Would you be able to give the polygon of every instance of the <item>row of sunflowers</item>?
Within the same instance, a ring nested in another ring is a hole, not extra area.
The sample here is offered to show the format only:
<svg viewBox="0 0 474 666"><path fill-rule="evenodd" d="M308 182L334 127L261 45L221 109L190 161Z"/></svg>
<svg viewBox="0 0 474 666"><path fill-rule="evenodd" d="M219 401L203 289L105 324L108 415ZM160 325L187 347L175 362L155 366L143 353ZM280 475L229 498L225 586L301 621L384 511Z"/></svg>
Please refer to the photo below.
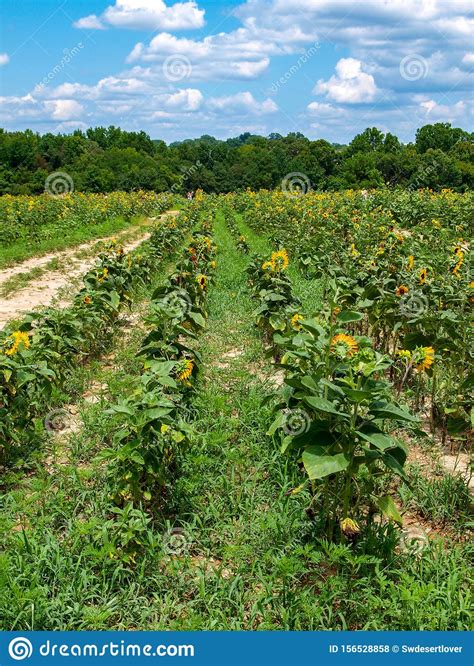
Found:
<svg viewBox="0 0 474 666"><path fill-rule="evenodd" d="M337 286L318 316L309 317L301 313L301 304L293 292L292 283L286 272L289 262L287 250L283 248L266 257L254 256L248 268L249 286L258 304L255 313L256 324L262 331L276 365L284 374L284 390L270 397L275 403L275 419L267 434L278 437L282 454L288 455L304 469L306 478L292 493L308 490L311 498L308 510L316 522L318 530L326 534L329 539L353 539L363 530L371 529L377 514L381 514L401 525L402 519L387 489L391 476L395 475L407 481L404 466L407 456L406 444L392 432L403 426L417 430L417 419L394 398L392 385L385 377L385 372L397 362L387 354L376 350L370 336L350 334L348 327L363 317L362 313L339 308Z"/></svg>
<svg viewBox="0 0 474 666"><path fill-rule="evenodd" d="M149 239L132 252L127 253L118 241L111 241L99 255L94 266L83 276L83 285L68 307L61 309L50 307L28 314L15 328L9 327L0 332L0 455L3 463L13 454L20 457L45 434L44 415L61 401L63 388L74 369L107 349L118 326L118 318L123 309L131 306L134 293L139 286L149 283L157 269L182 240L186 229L196 221L197 211L183 212L175 218L165 217L156 224Z"/></svg>
<svg viewBox="0 0 474 666"><path fill-rule="evenodd" d="M38 196L19 196L5 195L0 198L0 245L22 240L37 241L51 238L62 232L100 224L115 218L122 218L129 222L134 216L155 216L170 208L174 197L170 193L156 194L152 192L138 191L134 192L114 192L106 194L87 194L70 192L62 195L51 195L46 193Z"/></svg>
<svg viewBox="0 0 474 666"><path fill-rule="evenodd" d="M231 197L234 207L257 232L268 234L276 247L284 247L302 272L321 287L323 303L337 295L336 308L356 310L362 314L359 320L350 323L351 333L373 337L376 349L398 359L403 368L401 372L392 367L389 372L398 389L410 398L412 406L443 441L467 440L472 424L472 394L474 383L472 341L472 306L474 294L470 240L474 218L474 197L473 193L457 194L447 191L437 194L428 191L392 192L381 191L321 194L311 193L304 196L287 196L280 192L248 192Z"/></svg>
<svg viewBox="0 0 474 666"><path fill-rule="evenodd" d="M143 362L141 374L136 378L128 395L108 409L108 413L114 420L108 447L99 454L98 459L107 462L107 474L112 492L114 518L108 524L106 540L110 557L132 565L138 552L147 545L150 531L145 528L153 518L162 514L178 471L181 453L189 443L191 432L192 410L191 399L201 359L193 344L206 324L207 314L206 304L208 291L216 265L216 248L210 236L211 224L204 218L187 242L187 246L172 275L152 295L149 311L145 321L148 331L142 342L138 355ZM140 527L134 530L131 525Z"/></svg>

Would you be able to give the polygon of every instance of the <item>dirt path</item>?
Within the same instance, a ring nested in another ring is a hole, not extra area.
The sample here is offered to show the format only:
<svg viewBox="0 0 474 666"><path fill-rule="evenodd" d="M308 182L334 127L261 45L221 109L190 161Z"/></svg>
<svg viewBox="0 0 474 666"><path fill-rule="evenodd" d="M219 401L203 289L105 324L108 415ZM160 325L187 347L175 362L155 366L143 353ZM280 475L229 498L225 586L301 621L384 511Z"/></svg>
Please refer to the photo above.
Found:
<svg viewBox="0 0 474 666"><path fill-rule="evenodd" d="M0 331L8 321L19 318L27 312L42 306L47 306L53 303L59 307L64 307L68 304L74 283L93 265L96 259L96 253L94 249L98 243L117 238L124 238L124 250L129 251L134 249L148 238L150 234L143 230L152 222L151 218L146 224L132 230L130 228L114 235L82 244L68 250L29 259L19 265L0 271L0 291L11 278L23 274L27 280L27 274L38 269L40 273L39 277L29 280L27 286L14 290L8 296L0 298ZM48 265L53 261L57 262L60 268L48 269ZM170 211L164 215L176 215L179 211ZM130 241L125 240L128 236Z"/></svg>

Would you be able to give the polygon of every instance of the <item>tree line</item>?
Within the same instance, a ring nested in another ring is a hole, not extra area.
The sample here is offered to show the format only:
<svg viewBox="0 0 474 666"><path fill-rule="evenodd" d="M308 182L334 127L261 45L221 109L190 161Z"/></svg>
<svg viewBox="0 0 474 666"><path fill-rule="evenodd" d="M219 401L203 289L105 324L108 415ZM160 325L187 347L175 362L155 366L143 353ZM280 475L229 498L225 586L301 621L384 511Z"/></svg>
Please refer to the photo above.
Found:
<svg viewBox="0 0 474 666"><path fill-rule="evenodd" d="M226 192L244 189L277 188L288 173L303 173L315 190L337 190L349 188L400 187L465 190L472 189L474 184L474 134L452 126L448 123L435 123L418 129L414 143L403 144L395 135L370 128L359 134L347 145L332 144L322 139L312 141L300 133L291 133L285 136L273 133L266 137L246 133L235 138L220 140L208 135L167 145L164 141L151 139L145 132L129 132L113 126L93 128L68 134L38 134L30 130L11 132L0 129L0 194L35 194L43 192L47 176L52 172L65 171L73 180L76 191L90 192L127 191L141 189L182 193L200 188L207 192Z"/></svg>

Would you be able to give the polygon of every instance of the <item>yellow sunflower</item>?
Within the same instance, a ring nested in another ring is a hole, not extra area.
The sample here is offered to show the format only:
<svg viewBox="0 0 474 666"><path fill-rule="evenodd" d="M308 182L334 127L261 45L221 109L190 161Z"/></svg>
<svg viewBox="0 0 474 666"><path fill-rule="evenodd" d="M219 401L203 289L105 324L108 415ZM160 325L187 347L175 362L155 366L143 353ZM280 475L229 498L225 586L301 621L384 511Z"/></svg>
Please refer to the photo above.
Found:
<svg viewBox="0 0 474 666"><path fill-rule="evenodd" d="M414 265L414 255L409 255L408 260L407 269L408 271L412 270L412 269Z"/></svg>
<svg viewBox="0 0 474 666"><path fill-rule="evenodd" d="M291 319L291 325L295 330L300 331L302 327L300 326L298 322L304 320L304 317L300 314L296 313Z"/></svg>
<svg viewBox="0 0 474 666"><path fill-rule="evenodd" d="M29 337L27 333L19 331L15 331L5 339L4 343L4 353L8 356L12 356L22 349L28 349L30 345Z"/></svg>
<svg viewBox="0 0 474 666"><path fill-rule="evenodd" d="M205 275L201 274L196 277L198 283L201 288L201 289L205 289L207 284L207 278Z"/></svg>
<svg viewBox="0 0 474 666"><path fill-rule="evenodd" d="M422 268L419 274L419 284L423 284L426 282L427 276L427 270L426 268Z"/></svg>
<svg viewBox="0 0 474 666"><path fill-rule="evenodd" d="M425 371L431 367L434 362L435 350L430 346L426 347L422 347L417 350L420 354L421 358L419 362L416 366L416 370L420 372Z"/></svg>
<svg viewBox="0 0 474 666"><path fill-rule="evenodd" d="M396 288L396 295L400 297L401 297L405 295L409 292L409 288L403 284Z"/></svg>
<svg viewBox="0 0 474 666"><path fill-rule="evenodd" d="M347 517L340 521L340 528L343 534L348 537L353 537L360 533L360 528L356 521L355 521Z"/></svg>
<svg viewBox="0 0 474 666"><path fill-rule="evenodd" d="M91 304L92 303L92 299L91 296L87 295L86 295L83 300L83 302L87 305Z"/></svg>
<svg viewBox="0 0 474 666"><path fill-rule="evenodd" d="M337 334L332 338L331 343L331 351L335 351L336 347L342 345L345 347L346 353L350 356L352 356L358 352L358 344L356 340L352 336L345 334Z"/></svg>
<svg viewBox="0 0 474 666"><path fill-rule="evenodd" d="M289 263L288 255L286 249L282 249L278 251L271 254L271 261L273 266L273 270L277 270L282 271L286 269Z"/></svg>
<svg viewBox="0 0 474 666"><path fill-rule="evenodd" d="M182 382L187 382L191 376L194 368L194 364L192 360L184 360L181 365L182 368L179 373L177 379Z"/></svg>
<svg viewBox="0 0 474 666"><path fill-rule="evenodd" d="M273 269L273 264L271 261L267 261L263 263L261 267L264 270Z"/></svg>

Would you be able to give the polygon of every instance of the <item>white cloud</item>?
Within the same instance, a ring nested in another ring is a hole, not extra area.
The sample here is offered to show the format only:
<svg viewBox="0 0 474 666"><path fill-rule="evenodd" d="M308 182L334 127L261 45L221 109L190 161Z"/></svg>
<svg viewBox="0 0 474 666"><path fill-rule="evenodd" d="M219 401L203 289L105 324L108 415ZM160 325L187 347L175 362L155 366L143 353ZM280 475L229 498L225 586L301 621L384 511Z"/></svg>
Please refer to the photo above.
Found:
<svg viewBox="0 0 474 666"><path fill-rule="evenodd" d="M310 115L313 115L324 118L339 116L345 113L344 109L339 108L327 103L312 102L307 106Z"/></svg>
<svg viewBox="0 0 474 666"><path fill-rule="evenodd" d="M351 104L364 103L373 101L377 92L377 87L373 76L361 70L364 63L356 59L352 58L344 58L339 60L336 66L336 74L331 77L328 81L319 80L313 92L326 94L328 98L340 103L346 103Z"/></svg>
<svg viewBox="0 0 474 666"><path fill-rule="evenodd" d="M463 64L474 65L474 52L467 52L469 53L465 53L462 59Z"/></svg>
<svg viewBox="0 0 474 666"><path fill-rule="evenodd" d="M7 64L10 60L10 59L7 53L0 53L0 66L3 66Z"/></svg>
<svg viewBox="0 0 474 666"><path fill-rule="evenodd" d="M76 21L73 25L77 28L81 29L98 30L104 30L106 27L99 18L95 14L91 14Z"/></svg>
<svg viewBox="0 0 474 666"><path fill-rule="evenodd" d="M201 107L204 98L201 92L197 89L187 88L189 89L183 89L178 92L171 95L166 99L165 105L170 108L177 108L182 111L195 111Z"/></svg>
<svg viewBox="0 0 474 666"><path fill-rule="evenodd" d="M429 99L420 103L420 106L423 110L426 117L426 122L430 122L441 119L445 120L453 121L464 116L466 112L466 104L462 99L453 105L447 105L439 104L433 100Z"/></svg>
<svg viewBox="0 0 474 666"><path fill-rule="evenodd" d="M204 24L204 10L199 9L197 3L193 0L185 2L179 2L169 6L162 0L116 0L115 4L108 6L99 18L93 14L80 19L73 24L78 28L101 29L107 26L118 28L152 31L157 30L175 30L201 28Z"/></svg>
<svg viewBox="0 0 474 666"><path fill-rule="evenodd" d="M50 114L51 118L55 120L68 120L77 119L84 111L84 107L75 100L61 99L51 100L44 103L46 111Z"/></svg>
<svg viewBox="0 0 474 666"><path fill-rule="evenodd" d="M143 43L136 44L127 58L127 62L131 63L139 61L156 66L156 73L169 55L174 55L187 58L191 64L189 78L193 80L254 79L261 75L268 67L270 63L269 55L284 53L282 49L275 43L262 41L250 34L244 29L239 29L228 33L221 33L214 35L210 35L201 40L194 40L186 38L180 38L165 32L157 34L146 47Z"/></svg>
<svg viewBox="0 0 474 666"><path fill-rule="evenodd" d="M274 101L268 98L262 102L258 102L249 91L228 96L216 97L210 98L207 105L211 110L227 113L248 113L256 115L262 115L276 112L278 108Z"/></svg>

